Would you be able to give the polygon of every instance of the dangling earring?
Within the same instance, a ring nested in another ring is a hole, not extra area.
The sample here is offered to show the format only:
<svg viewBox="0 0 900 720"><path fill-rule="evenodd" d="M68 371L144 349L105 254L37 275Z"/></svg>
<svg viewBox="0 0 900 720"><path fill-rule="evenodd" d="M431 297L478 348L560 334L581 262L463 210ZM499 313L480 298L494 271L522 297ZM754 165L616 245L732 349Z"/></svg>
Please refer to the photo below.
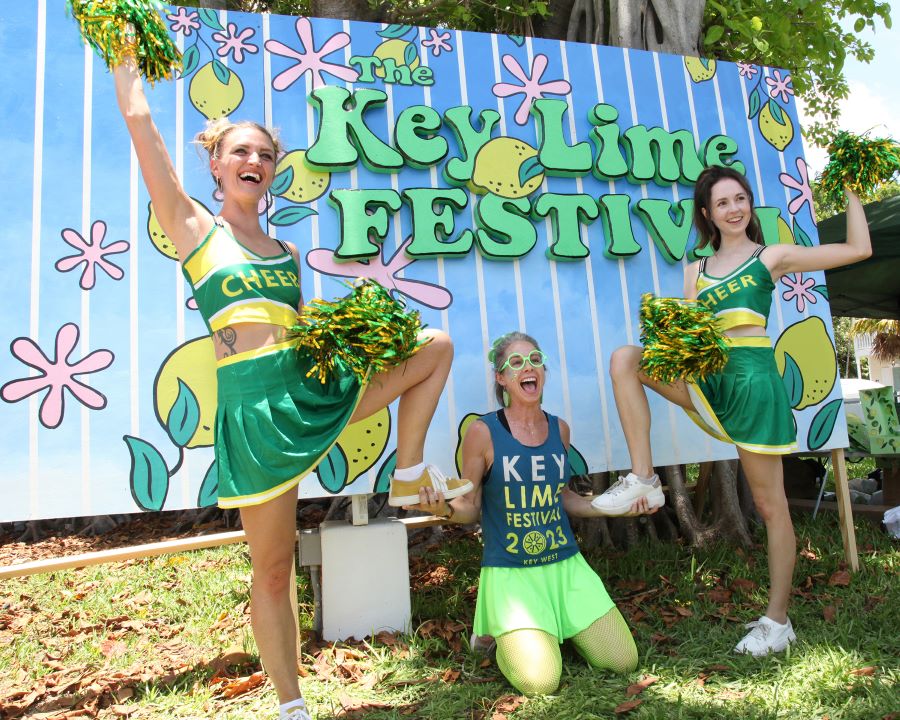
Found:
<svg viewBox="0 0 900 720"><path fill-rule="evenodd" d="M216 175L215 178L215 182L217 190L221 193L223 192L223 188L222 183L220 176Z"/></svg>
<svg viewBox="0 0 900 720"><path fill-rule="evenodd" d="M510 403L510 398L507 390L505 388L502 392L502 396L503 404L504 407L509 407Z"/></svg>

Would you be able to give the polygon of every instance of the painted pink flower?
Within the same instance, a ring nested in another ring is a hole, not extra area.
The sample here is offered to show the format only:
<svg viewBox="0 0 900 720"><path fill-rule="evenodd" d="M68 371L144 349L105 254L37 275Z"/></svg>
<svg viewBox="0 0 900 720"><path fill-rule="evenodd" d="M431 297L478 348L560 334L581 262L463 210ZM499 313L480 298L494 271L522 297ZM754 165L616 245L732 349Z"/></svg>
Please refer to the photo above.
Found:
<svg viewBox="0 0 900 720"><path fill-rule="evenodd" d="M766 83L770 88L769 93L772 98L781 97L782 102L788 102L788 96L794 96L794 90L790 87L791 77L788 73L782 79L780 70L773 70L774 79L770 77L765 78Z"/></svg>
<svg viewBox="0 0 900 720"><path fill-rule="evenodd" d="M788 173L781 173L778 178L784 186L800 192L800 194L792 198L788 206L788 211L795 215L807 204L813 222L816 223L816 219L813 210L813 197L812 190L809 180L808 165L802 157L797 157L796 161L796 165L798 173L798 179L796 179Z"/></svg>
<svg viewBox="0 0 900 720"><path fill-rule="evenodd" d="M806 303L815 304L818 300L810 290L815 286L816 282L814 278L808 278L804 281L802 273L799 272L794 275L786 275L781 278L781 282L785 284L790 290L784 292L782 296L785 301L796 300L796 305L797 311L802 313L806 308Z"/></svg>
<svg viewBox="0 0 900 720"><path fill-rule="evenodd" d="M255 54L258 52L258 46L248 42L254 35L254 29L247 27L238 34L236 24L232 23L228 23L227 28L227 33L217 32L212 34L212 38L221 44L217 51L218 55L224 57L232 52L235 62L242 63L244 52Z"/></svg>
<svg viewBox="0 0 900 720"><path fill-rule="evenodd" d="M525 125L528 119L530 107L534 100L542 98L547 94L560 95L565 95L571 92L571 84L564 80L555 80L542 83L541 79L548 65L547 55L539 54L535 56L530 71L529 75L513 56L507 54L502 57L503 64L515 78L521 81L522 85L506 83L498 83L493 86L493 93L498 97L507 97L524 93L524 97L514 117L516 124Z"/></svg>
<svg viewBox="0 0 900 720"><path fill-rule="evenodd" d="M453 47L447 42L451 37L450 32L439 33L434 29L429 29L430 39L422 41L421 46L431 48L433 56L438 57L442 51L451 52Z"/></svg>
<svg viewBox="0 0 900 720"><path fill-rule="evenodd" d="M372 258L367 262L339 262L335 260L334 251L322 248L312 250L305 255L307 262L311 268L325 275L354 279L362 277L374 280L392 293L398 292L428 307L441 310L452 305L453 295L442 286L423 281L397 277L400 271L416 261L407 257L404 251L413 238L409 236L388 261L384 261L385 249L382 245L382 255Z"/></svg>
<svg viewBox="0 0 900 720"><path fill-rule="evenodd" d="M752 79L754 75L758 72L758 68L751 63L737 62L739 72L739 76L747 78Z"/></svg>
<svg viewBox="0 0 900 720"><path fill-rule="evenodd" d="M350 42L350 36L344 32L337 33L326 40L320 49L316 51L311 23L308 18L301 17L296 20L296 30L303 50L296 50L276 40L266 40L265 48L271 53L295 59L296 63L275 77L272 84L275 89L281 91L286 89L307 72L311 73L313 89L326 84L322 73L332 75L344 81L353 82L358 79L360 73L346 66L327 62L323 59L328 55L347 46Z"/></svg>
<svg viewBox="0 0 900 720"><path fill-rule="evenodd" d="M78 401L92 409L103 409L108 401L103 394L76 379L75 376L100 371L110 366L114 358L112 351L101 349L90 353L80 361L69 363L69 357L77 345L80 332L77 325L69 323L62 326L56 334L55 358L51 361L31 338L23 337L16 338L11 345L11 353L24 364L38 371L41 375L9 381L0 390L0 397L7 402L16 402L42 390L49 389L40 404L39 421L50 430L59 426L64 417L65 403L64 391L68 390Z"/></svg>
<svg viewBox="0 0 900 720"><path fill-rule="evenodd" d="M77 232L69 227L61 231L62 240L79 252L75 255L67 256L58 260L55 265L56 269L61 272L68 272L84 263L80 284L82 289L89 290L94 287L96 280L96 268L100 268L115 280L121 280L125 272L118 266L107 260L105 256L123 253L128 251L130 246L128 242L123 240L114 242L106 246L102 245L107 226L105 222L98 220L91 225L91 240L86 240Z"/></svg>
<svg viewBox="0 0 900 720"><path fill-rule="evenodd" d="M198 13L194 12L188 13L184 7L179 7L175 14L168 14L167 17L172 21L171 28L172 32L181 33L186 37L191 35L194 30L199 30L201 26L199 19Z"/></svg>

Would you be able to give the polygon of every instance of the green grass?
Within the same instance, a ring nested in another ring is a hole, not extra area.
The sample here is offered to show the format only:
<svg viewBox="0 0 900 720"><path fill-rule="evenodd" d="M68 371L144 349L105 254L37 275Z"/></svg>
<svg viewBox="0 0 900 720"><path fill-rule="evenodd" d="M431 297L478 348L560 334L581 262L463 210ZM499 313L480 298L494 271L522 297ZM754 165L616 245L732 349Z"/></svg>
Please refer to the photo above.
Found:
<svg viewBox="0 0 900 720"><path fill-rule="evenodd" d="M900 639L896 624L900 605L900 545L867 521L857 523L861 568L845 586L829 582L841 568L840 533L836 517L826 513L813 522L806 516L796 518L800 549L791 615L800 640L788 653L759 660L730 654L743 632L742 624L758 616L765 606L765 557L760 545L746 552L723 546L698 554L678 544L643 544L626 553L593 553L588 556L633 627L640 653L639 670L625 677L591 671L573 651L565 647L563 684L555 695L530 699L509 713L497 702L514 693L494 665L465 650L473 612L480 549L476 537L461 534L428 551L427 559L411 561L414 632L394 646L376 642L346 646L306 646L304 692L320 720L338 717L452 719L485 718L501 711L515 720L606 718L626 699L626 687L649 674L659 679L637 696L642 702L627 718L782 718L879 719L899 710ZM211 661L225 651L254 654L225 674L243 677L259 669L247 614L249 563L244 546L231 547L7 581L0 588L0 702L14 690L41 689L46 681L66 671L118 689L131 718L275 718L275 694L268 683L231 700L222 698ZM298 579L302 625L311 623L312 592L303 574Z"/></svg>

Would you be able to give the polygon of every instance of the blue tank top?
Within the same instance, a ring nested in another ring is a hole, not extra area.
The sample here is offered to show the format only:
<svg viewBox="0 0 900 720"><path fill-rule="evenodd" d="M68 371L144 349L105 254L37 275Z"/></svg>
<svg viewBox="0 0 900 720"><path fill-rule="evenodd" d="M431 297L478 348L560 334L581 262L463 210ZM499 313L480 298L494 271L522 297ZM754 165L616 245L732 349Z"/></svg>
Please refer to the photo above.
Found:
<svg viewBox="0 0 900 720"><path fill-rule="evenodd" d="M523 445L503 426L495 411L480 418L490 430L493 447L493 463L482 482L482 526L484 545L482 567L524 567L544 565L564 560L578 553L578 547L561 500L561 493L568 483L571 473L566 451L560 435L558 418L548 414L549 433L546 441L536 448Z"/></svg>

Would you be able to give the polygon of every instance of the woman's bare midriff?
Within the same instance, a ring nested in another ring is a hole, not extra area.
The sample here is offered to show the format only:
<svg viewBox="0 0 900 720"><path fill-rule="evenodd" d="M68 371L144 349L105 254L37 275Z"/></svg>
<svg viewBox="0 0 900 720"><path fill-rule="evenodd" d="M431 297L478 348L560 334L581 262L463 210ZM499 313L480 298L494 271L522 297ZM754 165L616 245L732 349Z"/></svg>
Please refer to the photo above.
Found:
<svg viewBox="0 0 900 720"><path fill-rule="evenodd" d="M214 332L212 336L217 360L222 359L243 352L256 349L281 342L286 338L287 329L282 326L265 323L241 323L239 324L231 325Z"/></svg>

